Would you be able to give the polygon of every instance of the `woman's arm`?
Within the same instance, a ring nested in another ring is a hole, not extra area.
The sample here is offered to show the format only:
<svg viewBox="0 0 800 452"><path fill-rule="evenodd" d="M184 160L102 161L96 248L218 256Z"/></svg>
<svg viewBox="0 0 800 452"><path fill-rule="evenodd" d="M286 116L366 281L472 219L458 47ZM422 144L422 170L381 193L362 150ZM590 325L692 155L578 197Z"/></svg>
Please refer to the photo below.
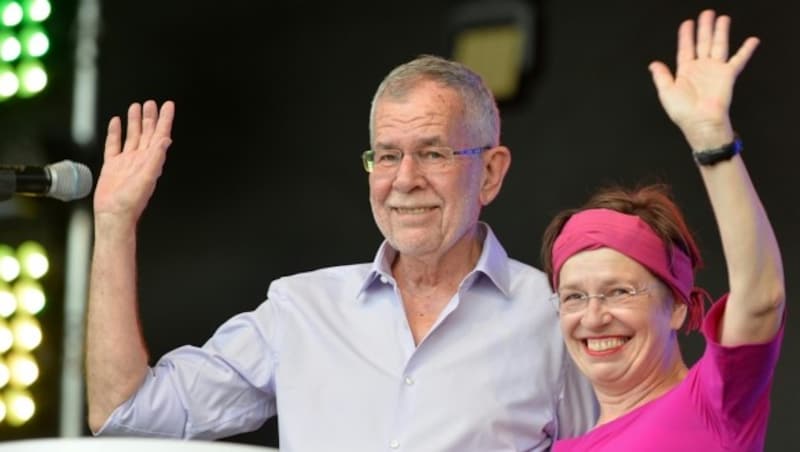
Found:
<svg viewBox="0 0 800 452"><path fill-rule="evenodd" d="M774 232L740 155L710 165L698 165L717 221L727 265L730 292L718 340L725 346L766 342L773 338L780 326L785 302L782 262ZM745 66L759 43L757 38L749 37L733 56L728 56L730 17L722 15L716 18L715 11L707 10L700 13L695 33L695 22L689 19L681 24L678 34L677 69L674 76L663 62L652 62L650 68L662 105L669 116L680 128L694 153L718 149L734 141L735 136L728 113L736 77Z"/></svg>

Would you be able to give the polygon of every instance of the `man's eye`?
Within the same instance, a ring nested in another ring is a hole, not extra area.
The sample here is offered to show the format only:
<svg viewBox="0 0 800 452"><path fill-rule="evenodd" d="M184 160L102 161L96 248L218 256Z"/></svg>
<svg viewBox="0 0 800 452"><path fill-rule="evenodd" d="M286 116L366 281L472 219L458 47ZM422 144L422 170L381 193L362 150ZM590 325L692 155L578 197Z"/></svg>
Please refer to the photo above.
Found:
<svg viewBox="0 0 800 452"><path fill-rule="evenodd" d="M384 152L378 152L375 156L375 161L381 163L381 162L386 163L392 163L396 162L400 160L400 153Z"/></svg>
<svg viewBox="0 0 800 452"><path fill-rule="evenodd" d="M446 159L446 154L442 151L434 149L428 150L423 150L418 153L422 160L434 161Z"/></svg>

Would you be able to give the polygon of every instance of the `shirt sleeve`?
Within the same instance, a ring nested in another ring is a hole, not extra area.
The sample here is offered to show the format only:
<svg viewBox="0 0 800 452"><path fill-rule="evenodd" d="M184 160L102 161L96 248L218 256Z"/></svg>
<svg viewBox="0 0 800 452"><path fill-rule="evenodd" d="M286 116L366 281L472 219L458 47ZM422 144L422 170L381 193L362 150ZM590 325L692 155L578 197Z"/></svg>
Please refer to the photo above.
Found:
<svg viewBox="0 0 800 452"><path fill-rule="evenodd" d="M558 420L557 439L575 437L583 434L591 429L595 425L599 412L599 407L592 386L575 365L565 349L562 355L562 392L559 398L557 413Z"/></svg>
<svg viewBox="0 0 800 452"><path fill-rule="evenodd" d="M761 344L749 344L727 347L718 343L719 329L724 314L727 297L726 295L714 304L704 320L702 331L707 343L705 354L698 363L698 385L695 392L701 404L706 406L708 416L723 429L728 430L736 436L746 435L750 432L758 432L758 424L766 422L769 409L769 395L784 333L785 318L774 338L769 342Z"/></svg>
<svg viewBox="0 0 800 452"><path fill-rule="evenodd" d="M215 439L257 429L270 417L276 414L274 382L274 373L278 359L276 348L277 313L275 304L268 300L254 311L237 315L224 323L202 347L185 346L172 351L162 357L156 365L150 369L142 385L133 396L114 411L96 435L152 436L191 439Z"/></svg>

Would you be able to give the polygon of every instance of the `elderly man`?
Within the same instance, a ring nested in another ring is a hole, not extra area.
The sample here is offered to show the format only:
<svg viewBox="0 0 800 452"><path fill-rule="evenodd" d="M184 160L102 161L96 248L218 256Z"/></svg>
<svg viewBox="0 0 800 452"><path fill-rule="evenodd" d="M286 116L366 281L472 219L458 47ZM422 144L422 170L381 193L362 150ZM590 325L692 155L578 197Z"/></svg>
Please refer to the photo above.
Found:
<svg viewBox="0 0 800 452"><path fill-rule="evenodd" d="M156 185L170 140L174 106L172 102L133 104L128 111L128 131L123 143L120 118L113 118L109 125L103 166L94 198L96 236L91 279L87 343L89 422L95 433L193 438L218 438L258 428L269 416L278 415L282 451L535 451L548 449L554 438L581 433L594 423L596 401L564 352L546 278L540 271L509 258L488 225L479 222L480 210L497 196L511 161L509 149L499 144L499 117L494 98L478 76L460 64L432 56L422 56L393 70L380 85L373 100L370 123L372 149L363 154L374 218L385 239L372 263L333 267L287 277L271 282L266 300L256 310L238 315L224 323L203 347L181 347L166 355L152 368L138 327L135 259L136 224Z"/></svg>

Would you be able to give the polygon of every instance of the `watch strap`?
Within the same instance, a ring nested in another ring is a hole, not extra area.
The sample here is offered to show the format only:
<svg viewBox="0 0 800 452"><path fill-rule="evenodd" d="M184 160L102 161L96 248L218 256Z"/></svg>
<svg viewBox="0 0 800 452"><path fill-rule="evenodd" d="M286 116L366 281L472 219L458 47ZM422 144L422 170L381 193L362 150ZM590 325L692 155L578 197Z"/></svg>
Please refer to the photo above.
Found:
<svg viewBox="0 0 800 452"><path fill-rule="evenodd" d="M719 148L700 151L692 153L697 164L703 166L710 166L722 161L729 160L743 150L743 142L737 134L732 142L725 145Z"/></svg>

